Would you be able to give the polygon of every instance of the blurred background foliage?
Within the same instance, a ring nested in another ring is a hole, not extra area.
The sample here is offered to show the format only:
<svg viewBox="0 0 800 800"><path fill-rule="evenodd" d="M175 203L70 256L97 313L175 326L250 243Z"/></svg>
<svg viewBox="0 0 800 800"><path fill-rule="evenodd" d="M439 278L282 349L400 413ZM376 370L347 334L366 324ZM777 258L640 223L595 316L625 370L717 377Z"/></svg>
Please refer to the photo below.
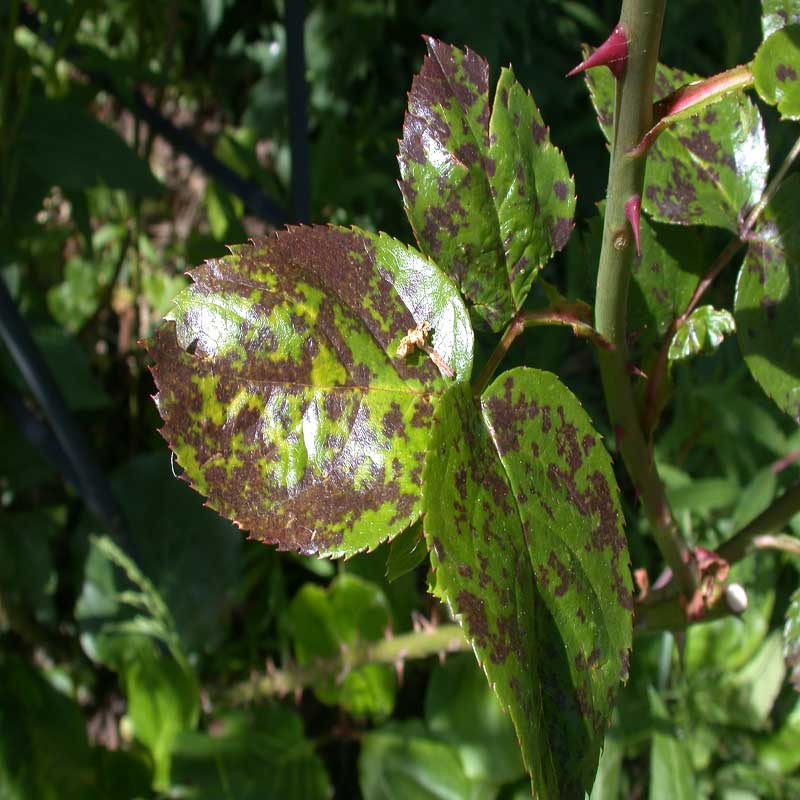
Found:
<svg viewBox="0 0 800 800"><path fill-rule="evenodd" d="M0 796L11 798L324 798L523 798L529 792L512 731L469 653L392 665L369 664L311 682L310 690L239 705L232 690L269 665L313 665L349 647L448 617L426 594L426 565L414 556L414 534L393 548L391 583L385 576L389 546L339 564L282 554L251 541L211 511L173 473L151 394L154 390L139 341L149 336L187 280L183 271L235 243L307 214L311 221L356 224L411 240L396 184L396 154L410 78L423 60L422 32L474 49L498 69L512 60L520 83L530 88L576 176L579 202L577 233L546 276L576 297L591 301L597 243L596 205L604 194L607 153L582 82L562 77L578 59L581 42L600 42L617 19L619 0L497 0L318 0L305 6L306 141L296 145L293 182L286 13L284 2L154 0L8 0L0 9L2 42L0 127L0 265L4 346L0 346ZM752 605L746 617L697 627L685 635L651 634L637 637L630 680L610 729L593 798L786 798L800 796L800 703L787 685L778 635L798 561L762 555L738 566ZM692 542L710 547L760 512L799 470L785 459L800 448L798 431L763 399L730 341L712 356L677 366L657 455L683 530ZM662 60L704 75L748 60L760 41L759 3L669 0ZM516 343L509 361L557 370L603 427L605 420L590 350L563 332L535 330ZM633 564L657 569L659 559L627 493ZM702 270L721 246L718 232L705 231L683 245L687 272ZM788 145L768 108L764 111L774 162ZM729 307L734 270L710 294ZM86 447L64 434L60 400ZM665 242L683 233L654 227ZM632 315L648 315L634 293Z"/></svg>

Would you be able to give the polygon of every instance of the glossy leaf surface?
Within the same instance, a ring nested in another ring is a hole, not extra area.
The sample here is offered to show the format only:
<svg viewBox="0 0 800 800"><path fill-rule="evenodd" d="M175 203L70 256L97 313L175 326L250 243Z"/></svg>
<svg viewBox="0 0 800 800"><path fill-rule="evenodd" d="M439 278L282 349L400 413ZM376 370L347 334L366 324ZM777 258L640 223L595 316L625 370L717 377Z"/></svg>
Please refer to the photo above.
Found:
<svg viewBox="0 0 800 800"><path fill-rule="evenodd" d="M520 368L503 374L483 395L479 411L467 387L453 387L439 406L425 472L424 525L436 574L435 592L446 600L458 616L501 703L509 710L520 740L524 762L541 797L578 797L591 788L602 738L620 680L626 677L631 634L632 601L627 548L610 459L580 404L553 374Z"/></svg>
<svg viewBox="0 0 800 800"><path fill-rule="evenodd" d="M757 108L745 95L735 94L722 97L698 114L678 121L658 136L648 153L643 208L657 221L685 225L701 224L722 227L738 233L746 214L760 198L765 186L768 169L768 151L763 124ZM614 80L606 70L592 70L586 78L601 128L609 141L613 122ZM659 64L656 72L655 99L660 100L687 83L696 80L697 76Z"/></svg>
<svg viewBox="0 0 800 800"><path fill-rule="evenodd" d="M710 353L717 349L726 335L732 333L735 329L734 317L728 311L715 309L711 306L702 306L695 309L678 330L670 345L668 357L672 361L688 359L702 353Z"/></svg>
<svg viewBox="0 0 800 800"><path fill-rule="evenodd" d="M800 693L800 589L796 589L792 596L787 610L783 634L783 653L789 673L789 679L796 690Z"/></svg>
<svg viewBox="0 0 800 800"><path fill-rule="evenodd" d="M230 256L204 264L191 274L195 284L178 296L171 322L161 328L150 345L164 434L194 488L208 496L209 504L256 538L297 552L342 555L372 548L411 525L419 514L422 469L433 409L449 382L427 353L418 351L403 359L396 350L408 331L428 322L432 332L427 343L460 381L470 377L473 338L467 313L451 281L419 253L384 235L322 226L291 229L250 246L235 247Z"/></svg>
<svg viewBox="0 0 800 800"><path fill-rule="evenodd" d="M756 230L751 237L746 256L738 277L734 310L740 345L747 364L755 379L784 412L800 421L800 335L798 331L798 315L800 311L800 219L796 210L800 207L800 178L795 175L786 181L764 211Z"/></svg>
<svg viewBox="0 0 800 800"><path fill-rule="evenodd" d="M762 0L762 27L765 40L771 34L787 25L800 23L800 0Z"/></svg>
<svg viewBox="0 0 800 800"><path fill-rule="evenodd" d="M756 88L760 96L769 104L776 105L783 119L800 119L800 23L782 28L771 35L758 49L753 65Z"/></svg>
<svg viewBox="0 0 800 800"><path fill-rule="evenodd" d="M530 94L517 83L511 69L502 70L490 108L487 61L468 49L462 50L429 38L428 53L411 89L400 149L401 186L407 215L421 249L454 279L473 306L473 313L496 331L501 329L522 304L539 269L565 245L572 229L575 201L574 184L562 154L549 142L549 133Z"/></svg>

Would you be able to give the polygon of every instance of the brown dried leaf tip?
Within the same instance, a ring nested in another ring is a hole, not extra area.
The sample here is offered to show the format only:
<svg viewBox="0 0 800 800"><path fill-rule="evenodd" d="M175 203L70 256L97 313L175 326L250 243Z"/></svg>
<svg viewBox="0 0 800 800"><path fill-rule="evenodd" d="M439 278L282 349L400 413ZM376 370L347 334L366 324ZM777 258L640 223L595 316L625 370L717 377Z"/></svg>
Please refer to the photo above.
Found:
<svg viewBox="0 0 800 800"><path fill-rule="evenodd" d="M399 358L406 358L413 353L415 349L419 349L428 354L433 362L444 376L452 379L456 374L452 369L436 351L428 345L426 340L431 331L431 326L427 321L423 321L414 328L407 331L407 335L403 337L397 349L396 354Z"/></svg>

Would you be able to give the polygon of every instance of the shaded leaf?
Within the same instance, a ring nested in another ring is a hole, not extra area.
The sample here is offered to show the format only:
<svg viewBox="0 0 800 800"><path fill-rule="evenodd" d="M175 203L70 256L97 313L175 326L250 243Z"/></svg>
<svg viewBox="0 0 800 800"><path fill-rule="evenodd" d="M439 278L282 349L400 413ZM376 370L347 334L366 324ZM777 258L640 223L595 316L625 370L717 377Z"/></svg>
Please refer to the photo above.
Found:
<svg viewBox="0 0 800 800"><path fill-rule="evenodd" d="M0 657L0 796L9 800L60 800L65 797L79 797L88 800L100 800L101 795L97 792L93 761L86 735L85 720L77 703L57 691L28 663L16 656L4 652Z"/></svg>
<svg viewBox="0 0 800 800"><path fill-rule="evenodd" d="M325 800L333 795L323 762L315 753L313 744L305 737L302 720L297 713L279 706L268 706L245 711L229 711L213 720L213 735L199 732L188 732L181 735L175 743L173 759L172 782L194 800L218 800L223 797L239 800Z"/></svg>
<svg viewBox="0 0 800 800"><path fill-rule="evenodd" d="M725 336L735 330L735 324L733 316L726 310L719 310L707 305L696 308L678 330L670 345L668 356L670 361L685 360L702 353L711 353L719 347Z"/></svg>
<svg viewBox="0 0 800 800"><path fill-rule="evenodd" d="M620 794L624 748L623 743L618 736L610 732L606 734L603 746L603 750L599 760L597 774L592 789L589 800L618 800Z"/></svg>
<svg viewBox="0 0 800 800"><path fill-rule="evenodd" d="M388 602L379 587L354 575L345 573L336 578L327 589L313 584L306 584L295 597L289 609L289 619L296 658L301 666L312 665L322 660L338 658L344 648L357 649L362 643L382 639L391 621ZM320 700L331 705L338 705L358 716L386 716L393 711L395 692L395 673L392 665L368 663L335 675L326 675L314 685L314 691Z"/></svg>
<svg viewBox="0 0 800 800"><path fill-rule="evenodd" d="M789 672L789 678L795 689L800 693L800 587L793 592L786 614L783 635L783 653Z"/></svg>
<svg viewBox="0 0 800 800"><path fill-rule="evenodd" d="M15 613L31 617L41 624L53 624L57 618L54 597L58 579L50 552L50 537L53 531L53 523L43 512L13 513L0 512L0 602L4 615L9 617L13 628Z"/></svg>
<svg viewBox="0 0 800 800"><path fill-rule="evenodd" d="M457 747L466 775L472 780L498 784L508 783L524 776L524 769L511 719L504 712L472 655L462 654L451 657L430 676L425 698L425 716L429 729Z"/></svg>
<svg viewBox="0 0 800 800"><path fill-rule="evenodd" d="M57 185L66 190L79 190L100 185L115 189L122 189L143 194L157 194L163 187L154 177L145 161L141 160L117 133L88 114L84 108L70 101L31 96L19 133L18 150L22 169L31 172L50 185Z"/></svg>
<svg viewBox="0 0 800 800"><path fill-rule="evenodd" d="M800 119L800 24L794 24L780 29L770 35L757 51L753 65L756 89L763 100L772 105L776 105L783 119Z"/></svg>
<svg viewBox="0 0 800 800"><path fill-rule="evenodd" d="M415 569L426 559L428 552L421 525L416 524L399 535L392 540L386 566L386 577L388 581L392 582Z"/></svg>
<svg viewBox="0 0 800 800"><path fill-rule="evenodd" d="M516 369L502 375L483 395L479 413L467 387L453 387L439 406L425 471L424 526L436 575L436 593L448 601L464 626L490 682L512 718L520 740L524 762L541 797L581 797L592 785L600 747L619 682L627 676L632 604L628 555L611 462L578 401L552 374L530 369Z"/></svg>
<svg viewBox="0 0 800 800"><path fill-rule="evenodd" d="M462 50L428 37L428 54L412 84L400 148L401 187L407 214L420 247L450 275L474 307L474 314L497 332L521 306L538 271L565 245L572 229L575 201L574 184L562 154L549 142L549 133L531 96L516 81L510 68L501 71L490 116L487 62L469 49Z"/></svg>
<svg viewBox="0 0 800 800"><path fill-rule="evenodd" d="M800 335L797 322L800 311L800 219L796 211L800 205L800 176L794 175L787 179L765 209L752 236L737 281L734 311L740 346L746 362L754 378L783 411L800 422Z"/></svg>
<svg viewBox="0 0 800 800"><path fill-rule="evenodd" d="M458 753L453 746L433 736L420 721L412 720L386 726L365 735L359 759L360 786L365 800L485 800L491 800L493 794L487 788L468 778L464 772Z"/></svg>
<svg viewBox="0 0 800 800"><path fill-rule="evenodd" d="M746 215L759 199L765 187L768 170L768 151L763 124L757 107L743 94L723 96L698 114L678 121L660 134L650 149L647 160L643 208L657 221L686 225L704 224L725 228L738 233ZM601 128L609 141L613 123L614 81L608 70L598 70L588 72L586 78ZM690 81L697 80L697 76L659 64L656 71L655 99L660 100Z"/></svg>
<svg viewBox="0 0 800 800"><path fill-rule="evenodd" d="M258 539L298 552L337 556L371 548L408 527L419 516L421 472L433 410L448 383L427 353L417 351L404 360L396 352L406 332L428 322L432 331L428 344L461 381L470 377L473 337L466 311L451 281L417 252L384 235L320 226L292 229L249 246L234 247L231 256L208 262L191 273L195 284L178 296L172 321L160 329L150 344L164 435L174 449L193 487L210 498L207 503Z"/></svg>
<svg viewBox="0 0 800 800"><path fill-rule="evenodd" d="M763 34L765 39L773 33L783 27L791 24L800 23L800 0L762 0L762 24Z"/></svg>
<svg viewBox="0 0 800 800"><path fill-rule="evenodd" d="M685 744L678 736L662 699L652 688L648 692L651 712L654 720L650 756L650 785L649 796L651 800L660 800L665 797L674 800L695 800L698 795L694 779L691 761Z"/></svg>

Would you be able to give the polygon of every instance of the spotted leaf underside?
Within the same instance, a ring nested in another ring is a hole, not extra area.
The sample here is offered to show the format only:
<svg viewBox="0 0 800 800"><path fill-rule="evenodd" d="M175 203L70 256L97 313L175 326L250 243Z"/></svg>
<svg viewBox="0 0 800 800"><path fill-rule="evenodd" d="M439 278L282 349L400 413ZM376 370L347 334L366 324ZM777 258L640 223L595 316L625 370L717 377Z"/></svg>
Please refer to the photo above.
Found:
<svg viewBox="0 0 800 800"><path fill-rule="evenodd" d="M429 38L427 56L411 87L399 155L405 209L420 248L452 277L472 306L473 317L497 332L522 305L539 270L565 245L572 230L575 201L574 184L562 154L550 143L549 133L530 94L517 83L510 68L502 70L490 108L487 62L469 49L463 50Z"/></svg>
<svg viewBox="0 0 800 800"><path fill-rule="evenodd" d="M422 472L434 411L442 394L453 381L469 380L473 339L469 316L452 282L424 256L388 237L350 229L315 226L294 228L231 250L230 256L208 262L191 273L193 284L178 297L170 319L149 344L164 434L194 488L208 497L208 504L259 539L284 549L330 556L348 555L374 546L410 526L420 514ZM448 368L442 372L426 351L399 358L396 349L405 335L427 321L431 330L427 342Z"/></svg>
<svg viewBox="0 0 800 800"><path fill-rule="evenodd" d="M734 311L740 346L746 362L754 378L781 409L800 422L800 328L798 324L800 307L800 176L794 175L787 179L762 213L757 228L750 238L748 249L737 280Z"/></svg>
<svg viewBox="0 0 800 800"><path fill-rule="evenodd" d="M466 386L453 386L440 402L425 468L423 524L435 573L435 593L449 603L467 633L490 683L512 717L537 798L583 798L594 778L599 752L620 681L627 677L632 621L632 600L628 553L616 483L608 454L579 402L553 374L521 367L504 374L482 395L479 408Z"/></svg>
<svg viewBox="0 0 800 800"><path fill-rule="evenodd" d="M706 225L724 228L738 234L748 213L761 197L765 187L769 164L766 137L760 113L753 102L741 92L717 98L697 114L677 121L660 134L648 151L643 206L646 212L657 221L685 225ZM586 79L601 128L609 142L613 123L615 81L607 69L592 69L587 74ZM660 100L698 77L683 71L659 64L656 71L655 100Z"/></svg>

